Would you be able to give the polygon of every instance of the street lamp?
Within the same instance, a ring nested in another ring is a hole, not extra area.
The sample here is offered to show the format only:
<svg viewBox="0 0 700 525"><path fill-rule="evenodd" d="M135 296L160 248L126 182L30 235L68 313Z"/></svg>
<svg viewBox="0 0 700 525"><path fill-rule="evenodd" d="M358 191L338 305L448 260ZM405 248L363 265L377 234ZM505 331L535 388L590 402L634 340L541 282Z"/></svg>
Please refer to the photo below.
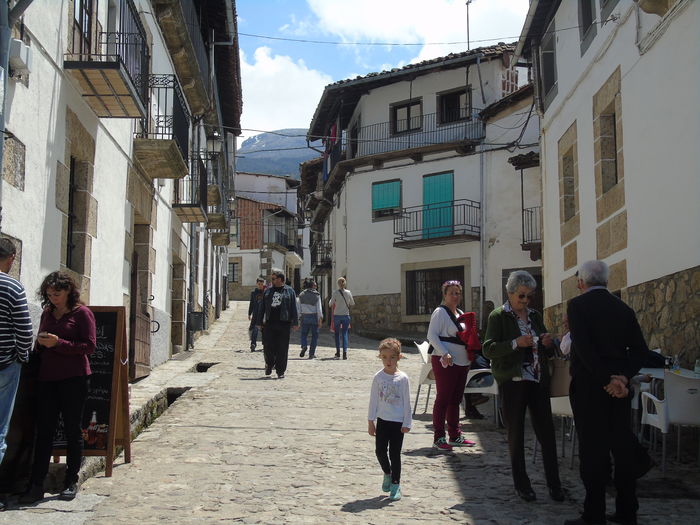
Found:
<svg viewBox="0 0 700 525"><path fill-rule="evenodd" d="M469 8L470 4L475 0L466 0L467 16L467 50L470 50L470 42L469 13Z"/></svg>

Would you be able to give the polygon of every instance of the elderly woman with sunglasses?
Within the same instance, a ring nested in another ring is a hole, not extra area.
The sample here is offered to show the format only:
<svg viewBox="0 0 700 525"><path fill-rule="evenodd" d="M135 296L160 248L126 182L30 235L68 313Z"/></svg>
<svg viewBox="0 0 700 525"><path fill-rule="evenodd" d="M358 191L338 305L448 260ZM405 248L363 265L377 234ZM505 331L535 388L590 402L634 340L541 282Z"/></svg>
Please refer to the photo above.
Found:
<svg viewBox="0 0 700 525"><path fill-rule="evenodd" d="M465 345L457 336L457 332L466 329L463 323L459 323L457 319L463 312L457 308L462 300L462 286L460 282L452 280L442 284L443 301L432 313L427 336L431 346L431 364L436 383L436 395L432 416L434 431L434 449L450 452L454 447L475 446L475 442L468 440L462 435L459 424L459 416L460 404L464 391L470 363ZM446 438L445 425L446 419L449 442Z"/></svg>
<svg viewBox="0 0 700 525"><path fill-rule="evenodd" d="M494 310L489 316L483 349L483 354L491 360L492 373L499 386L504 420L507 430L512 473L516 493L525 501L534 501L536 497L525 468L524 440L524 429L525 411L529 409L531 422L536 436L541 445L546 479L550 496L555 502L566 499L561 487L558 469L555 434L550 405L548 359L553 356L555 348L552 337L544 326L541 314L528 306L531 295L536 286L536 280L526 271L513 271L507 279L506 290L509 299L500 307Z"/></svg>

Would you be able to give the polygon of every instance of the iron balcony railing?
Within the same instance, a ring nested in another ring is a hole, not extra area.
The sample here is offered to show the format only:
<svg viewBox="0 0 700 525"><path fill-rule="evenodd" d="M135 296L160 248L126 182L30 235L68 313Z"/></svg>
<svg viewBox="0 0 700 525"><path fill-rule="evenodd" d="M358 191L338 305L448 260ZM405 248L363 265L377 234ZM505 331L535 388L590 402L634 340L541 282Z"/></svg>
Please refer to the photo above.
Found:
<svg viewBox="0 0 700 525"><path fill-rule="evenodd" d="M175 188L174 205L197 205L201 206L203 210L206 210L207 204L207 173L205 165L202 158L198 156L195 156L189 160L190 169L188 174L183 178L178 180Z"/></svg>
<svg viewBox="0 0 700 525"><path fill-rule="evenodd" d="M411 119L411 126L405 126L408 131L396 132L396 122L384 122L359 128L356 135L352 132L352 138L344 135L345 141L356 141L351 146L346 148L352 158L433 145L468 140L480 140L484 135L484 128L483 121L477 117L446 123L441 123L439 114L434 113L419 116Z"/></svg>
<svg viewBox="0 0 700 525"><path fill-rule="evenodd" d="M526 208L522 210L522 234L523 244L542 243L541 224L541 206L536 206L534 207Z"/></svg>
<svg viewBox="0 0 700 525"><path fill-rule="evenodd" d="M160 75L148 75L147 80L147 86L150 93L150 102L147 106L147 117L141 121L140 131L136 134L137 138L164 140L174 140L185 160L189 157L189 131L191 119L178 81L175 75L162 74Z"/></svg>
<svg viewBox="0 0 700 525"><path fill-rule="evenodd" d="M286 232L281 229L284 226L274 224L276 225L265 225L263 228L263 244L276 244L285 248L289 246L289 240L290 238L287 232Z"/></svg>
<svg viewBox="0 0 700 525"><path fill-rule="evenodd" d="M200 21L193 0L180 0L187 30L194 49L195 54L198 65L203 78L203 83L208 93L209 91L209 61L206 46L202 37Z"/></svg>
<svg viewBox="0 0 700 525"><path fill-rule="evenodd" d="M455 236L478 236L480 232L480 203L467 199L458 200L403 208L400 214L394 218L394 228L395 242L404 242Z"/></svg>
<svg viewBox="0 0 700 525"><path fill-rule="evenodd" d="M314 267L329 266L332 264L332 241L317 241L311 245L310 249L311 255L311 264L312 270Z"/></svg>
<svg viewBox="0 0 700 525"><path fill-rule="evenodd" d="M132 0L119 0L119 31L97 33L97 42L92 41L91 28L91 20L84 22L84 27L80 27L76 19L69 55L70 60L109 62L121 61L132 83L136 86L141 103L146 107L148 95L148 84L142 80L149 72L149 59L146 32ZM92 11L88 10L83 17L93 18Z"/></svg>

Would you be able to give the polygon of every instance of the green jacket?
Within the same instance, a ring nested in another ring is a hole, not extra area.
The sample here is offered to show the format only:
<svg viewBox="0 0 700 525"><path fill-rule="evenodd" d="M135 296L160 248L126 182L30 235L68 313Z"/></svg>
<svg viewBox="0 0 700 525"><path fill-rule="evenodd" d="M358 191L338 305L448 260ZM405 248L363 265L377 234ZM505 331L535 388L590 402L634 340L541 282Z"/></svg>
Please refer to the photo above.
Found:
<svg viewBox="0 0 700 525"><path fill-rule="evenodd" d="M504 311L502 306L495 310L489 315L483 348L483 355L491 360L491 366L493 375L499 385L517 376L521 376L524 352L512 348L512 341L522 335L518 326L517 321L510 313ZM541 377L540 384L548 387L550 381L549 360L554 354L554 350L550 348L542 351L543 345L539 345L539 353ZM547 331L539 312L533 311L530 315L530 320L534 331L538 336Z"/></svg>

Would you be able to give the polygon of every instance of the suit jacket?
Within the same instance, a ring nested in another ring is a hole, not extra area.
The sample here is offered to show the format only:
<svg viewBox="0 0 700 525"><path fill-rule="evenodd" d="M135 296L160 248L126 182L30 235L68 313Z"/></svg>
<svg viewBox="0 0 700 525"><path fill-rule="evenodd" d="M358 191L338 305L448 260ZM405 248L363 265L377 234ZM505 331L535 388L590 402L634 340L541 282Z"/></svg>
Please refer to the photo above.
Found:
<svg viewBox="0 0 700 525"><path fill-rule="evenodd" d="M598 384L602 387L609 383L611 374L625 375L628 379L637 374L648 349L634 311L621 300L605 289L595 289L578 296L570 301L567 310L572 343L571 360L571 374L573 378L585 378Z"/></svg>

